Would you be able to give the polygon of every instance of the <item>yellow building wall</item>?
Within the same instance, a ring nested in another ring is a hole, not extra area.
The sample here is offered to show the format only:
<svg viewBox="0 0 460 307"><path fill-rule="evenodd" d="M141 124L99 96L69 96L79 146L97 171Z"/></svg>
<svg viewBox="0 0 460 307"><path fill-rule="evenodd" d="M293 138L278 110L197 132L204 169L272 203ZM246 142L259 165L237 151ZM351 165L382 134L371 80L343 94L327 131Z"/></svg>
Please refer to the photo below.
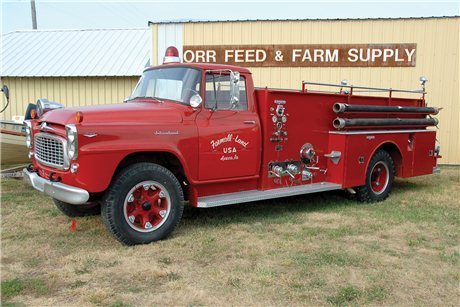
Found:
<svg viewBox="0 0 460 307"><path fill-rule="evenodd" d="M28 103L35 103L38 98L44 98L61 103L67 107L92 105L116 103L122 103L123 99L131 94L134 87L140 77L90 77L86 78L64 77L55 77L53 78L2 78L1 85L5 84L9 87L10 93L10 104L4 112L0 114L1 119L11 120L13 115L19 115L24 116Z"/></svg>
<svg viewBox="0 0 460 307"><path fill-rule="evenodd" d="M272 21L188 23L183 24L183 45L224 45L293 44L412 43L417 43L416 67L388 67L382 68L346 67L276 68L278 67L251 68L256 86L263 86L300 89L302 80L332 83L339 83L343 79L347 79L349 84L408 89L420 89L418 79L422 74L428 77L427 89L428 93L427 99L428 105L444 108L438 116L439 122L439 139L441 143L442 164L460 164L460 119L459 54L460 18L430 18L425 19L364 20Z"/></svg>

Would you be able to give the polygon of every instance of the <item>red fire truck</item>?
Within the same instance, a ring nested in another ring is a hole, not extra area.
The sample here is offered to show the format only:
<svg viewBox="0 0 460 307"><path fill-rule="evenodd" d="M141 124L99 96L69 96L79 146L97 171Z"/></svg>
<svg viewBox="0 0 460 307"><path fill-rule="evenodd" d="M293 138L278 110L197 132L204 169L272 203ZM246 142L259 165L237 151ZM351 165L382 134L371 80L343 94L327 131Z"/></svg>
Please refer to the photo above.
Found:
<svg viewBox="0 0 460 307"><path fill-rule="evenodd" d="M26 121L27 143L32 163L24 172L24 179L36 189L52 197L57 207L65 214L72 217L99 214L110 232L120 241L129 245L147 243L165 238L174 230L181 218L185 204L202 208L244 203L281 197L343 189L364 202L382 201L389 195L395 175L403 178L436 173L439 148L436 141L436 131L427 127L438 125L438 121L430 116L438 113L438 108L426 106L424 84L426 80L422 78L423 89L414 91L351 86L344 82L340 85L304 82L300 90L254 88L250 70L240 67L201 63L184 64L179 61L177 48L167 48L165 64L145 69L132 95L120 104L70 108L39 98L32 120ZM385 96L365 96L357 91L387 92ZM398 98L393 95L400 92L414 94L416 98ZM317 90L318 85L333 91Z"/></svg>

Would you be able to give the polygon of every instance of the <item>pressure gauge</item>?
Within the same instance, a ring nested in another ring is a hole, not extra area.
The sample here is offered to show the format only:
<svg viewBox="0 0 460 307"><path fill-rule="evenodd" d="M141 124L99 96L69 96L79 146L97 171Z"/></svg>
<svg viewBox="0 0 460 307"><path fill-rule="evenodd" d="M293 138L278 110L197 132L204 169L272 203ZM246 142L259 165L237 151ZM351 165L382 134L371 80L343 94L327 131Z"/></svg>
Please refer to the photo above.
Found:
<svg viewBox="0 0 460 307"><path fill-rule="evenodd" d="M288 116L284 115L282 117L282 122L285 123L287 122L287 117Z"/></svg>
<svg viewBox="0 0 460 307"><path fill-rule="evenodd" d="M274 123L278 122L277 121L277 118L274 114L272 117L273 124Z"/></svg>

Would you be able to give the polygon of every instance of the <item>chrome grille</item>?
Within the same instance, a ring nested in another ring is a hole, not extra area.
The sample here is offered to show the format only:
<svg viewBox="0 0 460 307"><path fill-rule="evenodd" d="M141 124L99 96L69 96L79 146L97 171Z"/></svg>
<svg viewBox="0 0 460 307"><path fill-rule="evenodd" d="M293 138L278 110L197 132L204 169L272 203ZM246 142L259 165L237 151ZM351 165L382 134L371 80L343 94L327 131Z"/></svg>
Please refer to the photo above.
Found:
<svg viewBox="0 0 460 307"><path fill-rule="evenodd" d="M68 168L68 160L65 153L65 145L66 141L62 138L54 135L44 133L40 133L35 136L34 146L35 158L41 163L45 165L53 167L59 169L64 169Z"/></svg>

